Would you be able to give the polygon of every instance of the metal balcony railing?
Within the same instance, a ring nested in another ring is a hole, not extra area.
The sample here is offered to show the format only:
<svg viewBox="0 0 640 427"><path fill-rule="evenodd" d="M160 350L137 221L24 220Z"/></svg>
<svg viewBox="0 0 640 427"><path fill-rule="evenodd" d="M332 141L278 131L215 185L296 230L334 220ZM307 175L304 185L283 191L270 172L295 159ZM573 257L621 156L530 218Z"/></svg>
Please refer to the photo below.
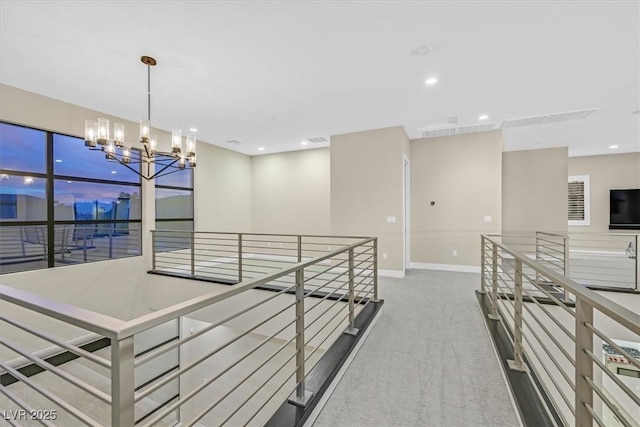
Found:
<svg viewBox="0 0 640 427"><path fill-rule="evenodd" d="M223 290L216 284L216 290L130 320L122 320L58 302L5 286L0 286L0 298L5 309L0 317L3 333L0 343L6 356L0 363L3 380L0 386L0 406L6 418L20 424L19 417L26 416L44 425L141 426L170 425L180 422L184 425L262 425L283 401L305 406L311 396L305 384L305 376L337 337L343 333L356 334L355 319L358 313L377 299L377 239L323 236L299 236L155 231L154 236L154 270L171 269L172 273L232 277L237 283ZM63 330L75 337L108 338L110 346L96 353L85 350L78 340L63 339L56 330ZM141 348L141 337L157 328L170 329L158 345ZM63 365L53 361L62 352L78 358Z"/></svg>
<svg viewBox="0 0 640 427"><path fill-rule="evenodd" d="M640 343L640 298L631 301L638 301L637 309L630 310L565 276L566 236L545 234L536 235L536 257L516 245L521 242L511 236L481 236L481 291L489 302L489 318L499 322L510 332L513 348L513 360L508 361L510 369L533 375L539 380L539 393L548 397L550 403L547 407L549 418L558 420L560 425L573 426L619 426L636 427L640 418L640 393L632 375L640 375L640 353L631 343ZM547 257L541 251L549 251L555 256ZM631 372L632 378L622 375Z"/></svg>

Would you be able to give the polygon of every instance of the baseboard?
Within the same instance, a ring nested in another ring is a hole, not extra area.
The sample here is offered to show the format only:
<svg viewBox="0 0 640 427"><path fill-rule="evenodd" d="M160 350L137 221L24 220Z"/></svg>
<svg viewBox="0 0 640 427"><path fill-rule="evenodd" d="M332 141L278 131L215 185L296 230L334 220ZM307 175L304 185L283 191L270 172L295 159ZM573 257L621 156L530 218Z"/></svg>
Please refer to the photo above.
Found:
<svg viewBox="0 0 640 427"><path fill-rule="evenodd" d="M405 276L405 271L401 270L392 270L378 269L378 276L388 277L395 278L404 278Z"/></svg>
<svg viewBox="0 0 640 427"><path fill-rule="evenodd" d="M462 272L475 273L480 273L480 266L465 265L443 264L424 263L410 262L410 268L415 269L437 270L446 271Z"/></svg>

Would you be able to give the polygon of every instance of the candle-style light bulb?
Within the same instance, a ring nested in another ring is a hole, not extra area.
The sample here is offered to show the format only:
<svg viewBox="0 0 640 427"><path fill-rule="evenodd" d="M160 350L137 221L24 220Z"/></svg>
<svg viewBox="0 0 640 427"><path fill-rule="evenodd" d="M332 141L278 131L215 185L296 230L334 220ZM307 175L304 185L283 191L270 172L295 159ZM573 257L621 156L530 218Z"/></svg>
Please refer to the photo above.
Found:
<svg viewBox="0 0 640 427"><path fill-rule="evenodd" d="M85 146L92 147L96 147L97 139L97 122L89 120L85 120Z"/></svg>
<svg viewBox="0 0 640 427"><path fill-rule="evenodd" d="M140 122L140 142L145 143L143 144L149 143L150 133L150 121L146 119L141 119Z"/></svg>
<svg viewBox="0 0 640 427"><path fill-rule="evenodd" d="M114 123L114 143L116 147L122 147L124 144L124 124L120 123Z"/></svg>

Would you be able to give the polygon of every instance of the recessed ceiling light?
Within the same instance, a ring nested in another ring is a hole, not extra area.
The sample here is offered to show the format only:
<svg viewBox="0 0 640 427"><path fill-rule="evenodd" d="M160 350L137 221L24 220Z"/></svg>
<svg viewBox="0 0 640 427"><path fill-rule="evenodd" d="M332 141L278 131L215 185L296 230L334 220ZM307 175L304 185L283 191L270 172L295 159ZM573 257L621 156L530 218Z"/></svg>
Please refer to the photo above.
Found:
<svg viewBox="0 0 640 427"><path fill-rule="evenodd" d="M619 146L616 144L612 145L610 145L609 148L612 149L617 149Z"/></svg>
<svg viewBox="0 0 640 427"><path fill-rule="evenodd" d="M112 174L116 174L118 172L114 171L111 171Z"/></svg>
<svg viewBox="0 0 640 427"><path fill-rule="evenodd" d="M258 151L263 151L266 149L263 147L258 147Z"/></svg>
<svg viewBox="0 0 640 427"><path fill-rule="evenodd" d="M433 77L431 78L429 78L424 82L428 85L432 85L436 83L438 81L437 78Z"/></svg>
<svg viewBox="0 0 640 427"><path fill-rule="evenodd" d="M480 120L485 120L489 118L489 116L485 114L483 115L481 115L477 118Z"/></svg>
<svg viewBox="0 0 640 427"><path fill-rule="evenodd" d="M190 132L194 132L194 133L198 131L198 129L194 127L193 127L189 129Z"/></svg>
<svg viewBox="0 0 640 427"><path fill-rule="evenodd" d="M305 146L308 145L308 142L306 141L303 141L302 140L301 145Z"/></svg>
<svg viewBox="0 0 640 427"><path fill-rule="evenodd" d="M63 161L60 159L56 159L55 162L60 163Z"/></svg>
<svg viewBox="0 0 640 427"><path fill-rule="evenodd" d="M73 182L71 181L67 181L68 184L71 184Z"/></svg>

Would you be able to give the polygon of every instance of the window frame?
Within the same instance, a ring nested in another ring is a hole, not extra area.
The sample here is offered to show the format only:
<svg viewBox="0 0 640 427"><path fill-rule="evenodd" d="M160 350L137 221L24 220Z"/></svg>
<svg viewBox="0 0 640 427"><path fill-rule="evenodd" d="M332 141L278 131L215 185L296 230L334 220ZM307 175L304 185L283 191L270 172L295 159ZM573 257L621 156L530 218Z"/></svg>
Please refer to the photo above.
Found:
<svg viewBox="0 0 640 427"><path fill-rule="evenodd" d="M195 228L195 193L194 188L195 174L193 168L189 168L188 170L191 174L191 187L186 187L171 185L163 185L156 182L154 191L155 193L154 201L156 210L155 217L155 228L158 228L158 223L185 222L190 222L191 226L190 230L193 231ZM159 218L157 208L157 189L163 189L185 191L191 192L191 217L175 217ZM177 173L183 173L186 171L184 170Z"/></svg>
<svg viewBox="0 0 640 427"><path fill-rule="evenodd" d="M584 219L580 220L574 219L568 219L568 226L590 226L590 175L575 175L568 177L568 185L573 182L582 182L584 186L583 195L583 205ZM569 211L569 199L570 195L568 189L567 204L568 202L567 208ZM568 210L568 217L570 214Z"/></svg>
<svg viewBox="0 0 640 427"><path fill-rule="evenodd" d="M138 226L142 231L143 212L141 207L139 219L74 220L55 220L55 181L68 180L97 184L104 184L130 187L138 190L141 204L144 197L143 193L142 176L138 176L137 182L112 180L98 178L94 179L80 176L59 175L55 174L54 143L55 135L78 139L78 149L87 149L82 142L83 138L78 136L41 129L1 120L0 123L5 125L19 127L45 133L45 173L26 172L9 169L0 169L0 173L22 176L30 176L45 179L45 202L47 209L45 220L30 220L0 219L0 227L33 226L44 226L47 238L47 249L46 266L25 269L16 271L26 271L47 268L58 267L66 265L56 261L55 237L56 227L68 225L79 226L104 226L109 225L117 229L117 224L139 224ZM136 245L137 251L128 255L111 257L103 259L97 259L89 261L85 259L84 263L95 262L104 260L138 256L143 256L142 234L137 239ZM135 147L131 149L140 151Z"/></svg>

